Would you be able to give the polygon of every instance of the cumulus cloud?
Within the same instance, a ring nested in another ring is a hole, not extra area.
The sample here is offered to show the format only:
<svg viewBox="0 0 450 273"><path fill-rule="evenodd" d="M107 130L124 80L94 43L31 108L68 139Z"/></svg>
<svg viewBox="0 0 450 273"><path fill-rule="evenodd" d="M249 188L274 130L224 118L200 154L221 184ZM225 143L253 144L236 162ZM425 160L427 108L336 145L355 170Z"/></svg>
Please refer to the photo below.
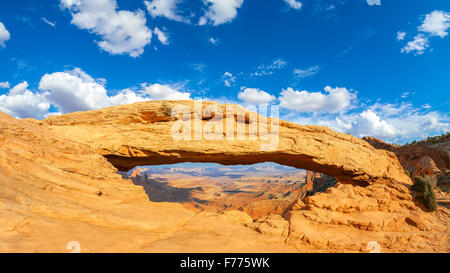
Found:
<svg viewBox="0 0 450 273"><path fill-rule="evenodd" d="M45 99L51 104L58 108L61 113L68 113L78 111L82 111L93 110L105 107L151 100L181 100L190 98L190 93L181 92L168 85L143 83L140 90L134 91L128 88L120 91L113 95L109 95L105 85L106 81L99 79L95 79L80 69L76 68L69 71L46 74L41 78L39 85L39 89L46 92Z"/></svg>
<svg viewBox="0 0 450 273"><path fill-rule="evenodd" d="M284 0L288 5L291 8L296 10L300 10L302 7L302 3L300 1L292 0Z"/></svg>
<svg viewBox="0 0 450 273"><path fill-rule="evenodd" d="M401 50L402 53L409 53L413 52L417 55L422 55L430 45L429 41L429 37L438 37L443 38L448 35L447 29L450 28L450 13L448 12L435 10L425 16L422 25L418 26L418 31L421 32L414 37L414 40L408 42Z"/></svg>
<svg viewBox="0 0 450 273"><path fill-rule="evenodd" d="M393 126L389 124L384 120L383 120L375 113L370 110L366 110L358 115L356 117L351 123L349 133L355 136L361 137L366 136L374 136L384 138L389 138L394 136L397 134L397 130Z"/></svg>
<svg viewBox="0 0 450 273"><path fill-rule="evenodd" d="M199 25L204 25L210 23L215 26L222 24L231 22L237 15L237 9L241 7L244 1L242 0L204 0L204 1L208 7L206 11L204 16L201 17L199 21Z"/></svg>
<svg viewBox="0 0 450 273"><path fill-rule="evenodd" d="M293 74L299 78L304 78L312 76L318 73L320 69L320 67L316 65L317 66L313 66L306 69L295 69L293 72Z"/></svg>
<svg viewBox="0 0 450 273"><path fill-rule="evenodd" d="M9 90L8 94L0 95L0 111L12 116L16 118L36 118L41 119L46 117L50 108L50 104L48 102L45 98L46 94L44 93L34 93L27 89L29 85L26 81L21 83L20 83Z"/></svg>
<svg viewBox="0 0 450 273"><path fill-rule="evenodd" d="M177 9L177 5L181 3L183 1L181 0L153 0L151 1L144 1L144 2L149 13L152 17L163 17L167 18L171 20L182 22L189 22L184 18L178 14Z"/></svg>
<svg viewBox="0 0 450 273"><path fill-rule="evenodd" d="M24 82L18 84L9 90L9 94L12 95L17 95L22 94L26 91L29 86L28 82L24 81Z"/></svg>
<svg viewBox="0 0 450 273"><path fill-rule="evenodd" d="M439 134L450 131L449 115L433 111L429 108L415 107L411 104L407 103L394 104L384 103L375 103L375 104L356 107L349 111L334 113L323 113L303 114L295 116L291 116L287 119L301 124L305 124L327 126L339 132L351 134L358 137L369 136L374 136L388 142L400 144L414 140L423 139L431 135Z"/></svg>
<svg viewBox="0 0 450 273"><path fill-rule="evenodd" d="M429 39L422 34L419 34L413 38L415 39L409 42L408 42L406 46L401 49L402 54L403 53L408 53L415 52L415 54L420 55L424 53L425 49L429 47Z"/></svg>
<svg viewBox="0 0 450 273"><path fill-rule="evenodd" d="M10 35L9 31L8 31L5 26L1 21L0 23L0 47L6 48L5 47L5 42L9 40L11 36Z"/></svg>
<svg viewBox="0 0 450 273"><path fill-rule="evenodd" d="M427 14L422 25L420 26L419 27L419 31L423 32L428 33L433 36L438 36L442 38L448 35L447 30L450 26L450 12L439 11L435 10L429 14Z"/></svg>
<svg viewBox="0 0 450 273"><path fill-rule="evenodd" d="M118 10L118 6L116 0L61 0L61 6L66 9L70 10L72 17L71 23L75 25L81 29L85 29L100 36L102 40L97 42L98 46L103 50L112 54L127 54L134 58L144 53L144 47L150 43L152 34L151 30L147 28L145 14L141 9L134 12L125 10Z"/></svg>
<svg viewBox="0 0 450 273"><path fill-rule="evenodd" d="M80 69L77 68L71 71L61 72L46 74L41 78L39 85L39 89L47 92L47 100L58 108L63 114L78 111L86 111L111 106L112 104L105 88L102 84L96 81L90 76Z"/></svg>
<svg viewBox="0 0 450 273"><path fill-rule="evenodd" d="M271 102L276 99L274 96L262 90L255 88L245 88L243 91L238 93L238 98L248 104L261 105L269 104Z"/></svg>
<svg viewBox="0 0 450 273"><path fill-rule="evenodd" d="M154 33L156 34L159 41L164 45L168 45L169 43L168 39L169 39L167 34L159 29L160 28L155 27L154 29Z"/></svg>
<svg viewBox="0 0 450 273"><path fill-rule="evenodd" d="M9 88L10 87L10 83L7 81L5 82L0 82L0 88Z"/></svg>
<svg viewBox="0 0 450 273"><path fill-rule="evenodd" d="M298 112L327 112L332 113L348 109L351 105L352 101L356 98L356 95L347 89L342 87L331 88L330 85L324 88L325 93L319 92L297 91L291 88L287 88L280 93L280 107L281 107Z"/></svg>
<svg viewBox="0 0 450 273"><path fill-rule="evenodd" d="M190 93L185 92L181 92L172 87L167 85L155 84L147 85L149 84L142 84L142 88L141 93L144 94L148 95L154 100L189 100L190 98Z"/></svg>

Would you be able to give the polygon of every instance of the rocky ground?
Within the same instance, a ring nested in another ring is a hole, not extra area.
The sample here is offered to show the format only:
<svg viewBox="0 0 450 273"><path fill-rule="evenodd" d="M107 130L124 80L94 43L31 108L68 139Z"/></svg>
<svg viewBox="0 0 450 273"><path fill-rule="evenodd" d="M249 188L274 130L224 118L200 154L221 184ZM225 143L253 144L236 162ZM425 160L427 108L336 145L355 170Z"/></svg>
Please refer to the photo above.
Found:
<svg viewBox="0 0 450 273"><path fill-rule="evenodd" d="M222 212L194 211L174 202L150 202L143 188L117 174L118 169L105 158L105 152L118 151L139 165L142 153L147 152L149 157L156 158L149 148L148 140L160 133L168 121L155 116L161 107L159 102L149 103L111 108L94 113L75 113L76 120L85 124L77 125L72 115L51 118L47 121L17 120L0 112L0 252L68 252L68 243L74 241L80 244L82 252L368 252L375 241L382 252L449 252L449 209L441 205L436 212L428 212L414 199L410 190L411 180L404 175L394 154L380 150L376 150L361 140L317 127L302 127L287 123L283 124L280 154L285 154L285 159L298 160L289 164L301 167L312 166L319 172L330 165L330 172L341 182L323 192L297 200L287 213L266 215L254 221L246 212L231 210ZM220 143L216 146L196 146L212 150L239 147L239 143L225 145ZM143 136L144 130L150 138L133 143L124 135L134 132L136 137ZM126 128L112 122L118 118L125 124L146 121ZM344 159L338 160L339 148L348 151ZM251 157L253 161L264 160L274 154L262 154L259 158ZM233 160L238 160L243 148L231 155ZM187 159L196 159L191 149ZM225 161L226 154L222 154L218 161ZM291 156L284 148L288 142ZM162 150L159 156L168 158ZM364 177L368 178L367 183L362 183ZM247 147L247 152L255 148ZM284 157L276 157L280 162Z"/></svg>

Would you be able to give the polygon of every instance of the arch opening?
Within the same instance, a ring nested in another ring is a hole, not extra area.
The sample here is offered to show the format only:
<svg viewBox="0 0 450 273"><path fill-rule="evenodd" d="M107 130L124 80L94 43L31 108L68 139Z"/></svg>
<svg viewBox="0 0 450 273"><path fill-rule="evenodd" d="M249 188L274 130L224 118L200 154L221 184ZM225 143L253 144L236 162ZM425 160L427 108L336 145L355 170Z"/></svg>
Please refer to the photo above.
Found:
<svg viewBox="0 0 450 273"><path fill-rule="evenodd" d="M217 163L184 163L138 166L127 172L119 172L123 178L132 180L135 185L142 186L151 202L172 202L179 203L189 209L202 211L223 212L229 210L236 210L246 212L251 218L255 220L273 213L282 214L288 211L298 200L322 191L336 184L337 180L332 177L319 173L269 162L245 165L225 165Z"/></svg>

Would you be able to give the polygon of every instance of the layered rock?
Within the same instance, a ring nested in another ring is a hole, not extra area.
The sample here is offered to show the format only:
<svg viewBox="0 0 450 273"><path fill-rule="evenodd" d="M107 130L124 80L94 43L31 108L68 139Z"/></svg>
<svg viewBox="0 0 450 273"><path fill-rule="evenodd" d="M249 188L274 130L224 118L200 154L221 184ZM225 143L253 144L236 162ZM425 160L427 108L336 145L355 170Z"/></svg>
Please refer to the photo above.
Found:
<svg viewBox="0 0 450 273"><path fill-rule="evenodd" d="M390 151L396 154L403 167L408 170L412 173L416 172L416 167L419 166L424 157L427 157L434 162L440 173L445 173L445 171L450 169L450 143L430 144L425 143L421 144L407 145L402 146L389 144L382 141L373 137L364 137L363 139L369 143L374 147L378 149L382 149ZM437 175L436 171L433 175Z"/></svg>
<svg viewBox="0 0 450 273"><path fill-rule="evenodd" d="M28 122L16 120L0 112L0 252L70 252L70 242L77 242L81 247L81 252L231 252L239 250L245 252L272 251L276 252L295 251L294 247L286 247L282 239L261 236L258 232L242 226L252 219L243 212L209 213L199 213L184 208L181 204L165 202L161 203L149 202L143 188L135 185L129 180L124 180L114 167L102 156L85 144L58 135L41 126Z"/></svg>
<svg viewBox="0 0 450 273"><path fill-rule="evenodd" d="M304 126L280 120L275 120L279 125L279 140L273 150L263 150L261 145L266 145L269 141L261 139L262 133L259 129L257 140L247 140L249 134L238 136L236 132L239 126L246 127L245 132L249 132L252 124L250 117L255 115L262 122L268 122L263 118L238 106L220 105L214 102L203 102L202 112L210 114L212 108L218 109L226 116L223 120L225 134L227 124L232 123L232 140L222 139L207 140L205 136L200 140L178 140L173 138L172 130L180 118L170 116L170 110L180 106L187 107L190 117L195 118L204 126L211 120L195 111L194 101L166 101L164 102L147 102L107 108L95 111L79 112L58 116L53 116L41 122L35 121L56 133L86 144L103 155L117 168L122 171L131 169L136 166L188 162L214 162L227 165L242 164L251 164L269 161L298 168L321 172L336 178L342 182L355 183L362 185L383 180L390 180L402 183L410 183L409 178L403 173L403 169L393 153L376 149L364 141L349 135L337 133L326 127L316 126ZM237 113L227 114L228 107L235 107ZM269 128L274 120L269 120Z"/></svg>
<svg viewBox="0 0 450 273"><path fill-rule="evenodd" d="M374 148L362 140L346 135L336 133L324 127L302 126L280 121L280 145L276 151L266 152L260 150L261 141L198 141L174 142L167 132L175 120L165 114L167 108L176 102L150 102L53 117L44 121L28 120L16 120L0 112L0 252L66 252L67 242L76 241L80 243L82 252L316 252L350 251L365 252L368 242L377 241L383 252L414 251L449 252L449 210L439 206L438 212L428 213L415 203L408 188L411 182L404 174L400 164L392 153ZM142 187L136 186L118 174L116 168L125 169L135 165L168 163L182 161L211 161L229 164L273 161L287 165L308 168L332 175L349 184L338 184L324 192L299 200L288 213L265 216L255 222L243 212L234 211L221 213L196 212L183 208L180 204L163 202L159 203L149 202ZM182 102L189 105L193 102Z"/></svg>
<svg viewBox="0 0 450 273"><path fill-rule="evenodd" d="M413 172L412 177L416 177L418 176L422 177L427 176L436 176L440 175L440 170L436 165L434 161L429 157L427 156L423 156L417 163Z"/></svg>

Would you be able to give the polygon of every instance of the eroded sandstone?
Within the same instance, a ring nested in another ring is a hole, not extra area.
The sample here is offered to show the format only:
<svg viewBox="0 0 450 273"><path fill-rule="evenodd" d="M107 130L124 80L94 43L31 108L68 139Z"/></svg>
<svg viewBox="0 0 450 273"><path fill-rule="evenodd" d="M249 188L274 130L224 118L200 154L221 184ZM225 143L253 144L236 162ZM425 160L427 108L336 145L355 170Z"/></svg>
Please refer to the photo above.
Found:
<svg viewBox="0 0 450 273"><path fill-rule="evenodd" d="M192 118L196 117L193 101L154 101L107 108L95 111L79 112L58 116L53 116L39 123L56 133L86 144L105 156L118 170L129 170L136 166L189 162L214 162L226 165L243 164L251 164L263 162L271 162L319 172L332 176L343 182L365 184L383 180L391 180L402 183L410 183L410 179L404 174L402 167L393 153L374 148L365 141L346 134L337 133L326 127L316 126L305 126L279 120L279 142L274 151L261 151L261 145L268 144L266 140L237 140L237 136L231 140L208 140L204 138L200 140L177 140L172 137L172 129L178 118L170 117L170 110L180 105L188 106ZM250 112L236 105L237 114L223 119L224 128L230 118L234 122L238 119L237 115L245 115L244 120L248 119ZM214 102L203 102L203 113L208 107L216 106L226 115L227 105L220 105ZM206 124L209 120L202 119L202 125ZM233 133L238 129L234 124ZM249 132L249 124L244 124Z"/></svg>
<svg viewBox="0 0 450 273"><path fill-rule="evenodd" d="M280 121L280 144L276 152L260 152L259 142L237 141L205 141L175 142L166 134L174 120L165 114L164 108L179 102L149 102L53 117L44 121L28 120L16 120L0 112L0 252L68 252L66 246L69 241L80 242L82 252L351 252L368 252L367 244L376 240L383 252L449 252L449 210L443 207L432 213L426 212L413 198L409 189L410 179L404 175L399 162L392 153L375 149L362 140L346 135L336 133L324 127L304 126ZM190 161L210 161L228 164L268 161L324 172L350 184L339 183L325 192L299 200L288 213L269 215L254 222L243 212L231 211L220 213L191 211L175 203L150 203L142 188L121 177L114 166L126 169L134 165ZM182 102L189 105L193 102Z"/></svg>

